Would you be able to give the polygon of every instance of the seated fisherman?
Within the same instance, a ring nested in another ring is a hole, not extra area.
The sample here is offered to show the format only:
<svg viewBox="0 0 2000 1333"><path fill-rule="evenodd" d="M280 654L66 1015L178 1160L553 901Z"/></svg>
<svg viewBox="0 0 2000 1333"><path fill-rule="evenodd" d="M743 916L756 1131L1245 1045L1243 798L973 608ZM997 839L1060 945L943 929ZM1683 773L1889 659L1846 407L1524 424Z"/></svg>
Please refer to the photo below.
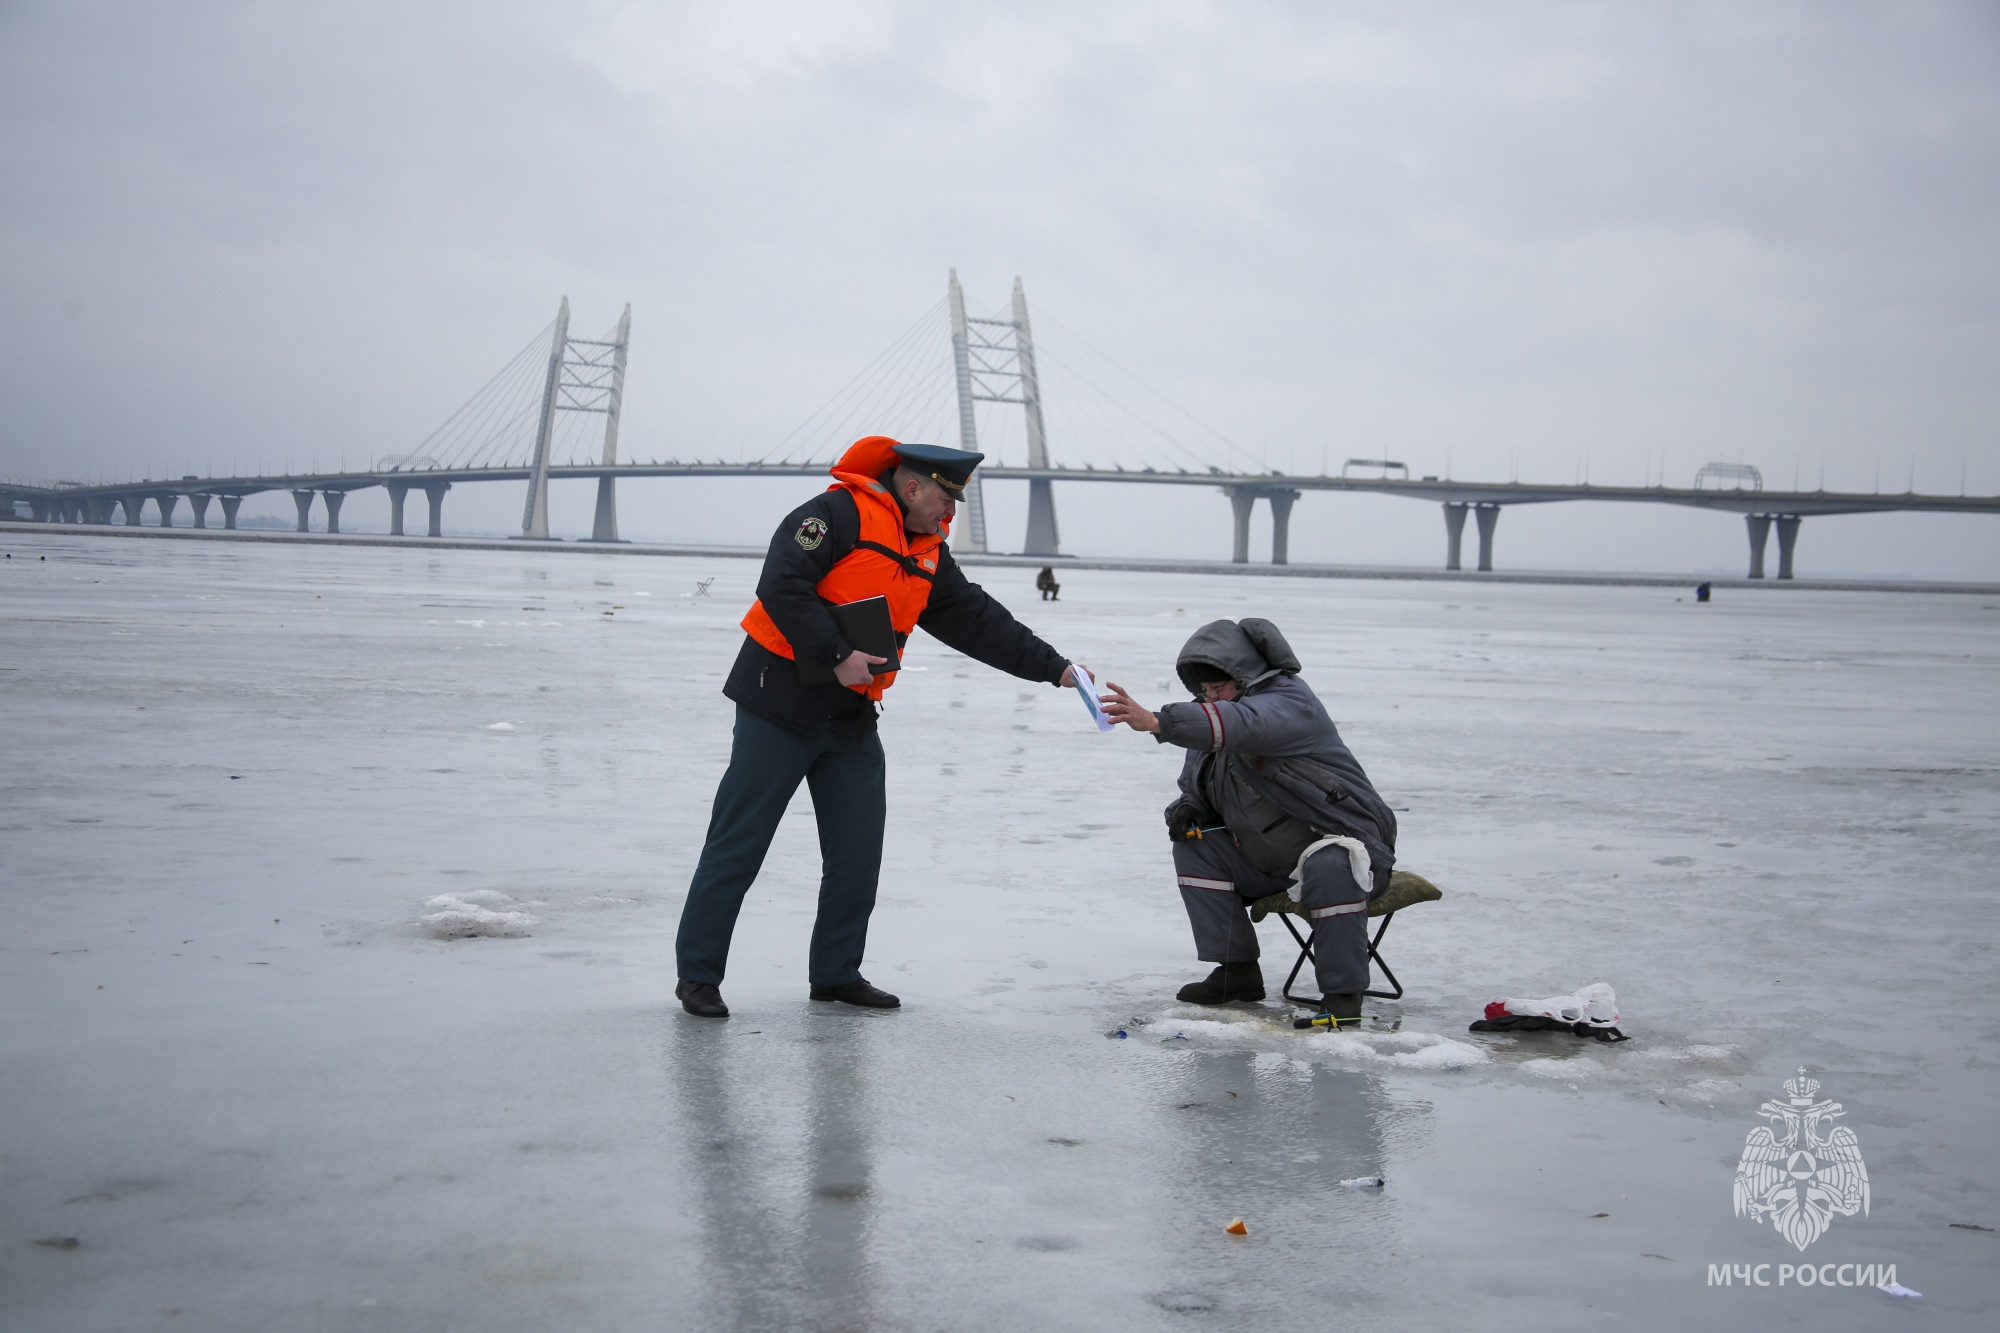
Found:
<svg viewBox="0 0 2000 1333"><path fill-rule="evenodd" d="M1103 702L1108 717L1187 750L1178 797L1165 811L1178 879L1200 959L1219 964L1207 978L1180 988L1178 999L1203 1005L1264 998L1258 939L1247 915L1249 903L1282 891L1306 905L1323 1007L1343 1024L1358 1023L1368 975L1366 901L1386 889L1393 865L1396 823L1313 692L1297 674L1302 666L1274 624L1253 618L1217 621L1198 629L1180 652L1176 670L1196 700L1148 711L1113 682Z"/></svg>

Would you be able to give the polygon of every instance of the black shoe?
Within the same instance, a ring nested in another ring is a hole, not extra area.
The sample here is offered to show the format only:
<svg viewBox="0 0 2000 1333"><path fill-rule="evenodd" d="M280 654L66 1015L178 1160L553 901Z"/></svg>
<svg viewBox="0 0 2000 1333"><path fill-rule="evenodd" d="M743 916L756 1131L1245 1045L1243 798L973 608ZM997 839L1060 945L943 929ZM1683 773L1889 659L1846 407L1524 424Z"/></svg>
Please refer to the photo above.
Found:
<svg viewBox="0 0 2000 1333"><path fill-rule="evenodd" d="M731 1012L720 996L719 987L713 984L680 980L676 987L675 995L681 1002L685 1011L691 1015L707 1018L727 1018Z"/></svg>
<svg viewBox="0 0 2000 1333"><path fill-rule="evenodd" d="M1183 1002L1205 1005L1216 1005L1228 1002L1262 1000L1266 994L1259 963L1255 959L1220 965L1204 980L1183 986L1177 994L1177 999Z"/></svg>
<svg viewBox="0 0 2000 1333"><path fill-rule="evenodd" d="M833 1001L867 1008L890 1009L901 1007L899 998L874 986L862 977L851 982L832 986L814 984L810 989L810 999L814 1001Z"/></svg>

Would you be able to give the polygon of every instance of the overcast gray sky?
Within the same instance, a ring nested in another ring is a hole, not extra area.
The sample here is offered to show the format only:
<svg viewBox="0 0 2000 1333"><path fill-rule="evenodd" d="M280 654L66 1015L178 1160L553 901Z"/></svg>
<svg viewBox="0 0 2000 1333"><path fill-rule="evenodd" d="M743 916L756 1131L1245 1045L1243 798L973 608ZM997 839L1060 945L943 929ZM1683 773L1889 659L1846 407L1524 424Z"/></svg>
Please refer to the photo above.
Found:
<svg viewBox="0 0 2000 1333"><path fill-rule="evenodd" d="M1899 490L2000 493L2000 6L1985 4L523 4L5 3L0 19L0 472L46 479L350 462L412 449L571 298L577 332L594 336L634 305L624 451L634 456L762 455L936 302L954 265L977 304L998 306L1019 273L1033 305L1275 468L1382 454L1468 478L1595 481L1684 483L1710 458L1757 463L1772 485ZM1573 505L1509 510L1498 535L1503 566L1740 568L1740 519L1653 507ZM1807 522L1801 571L1996 577L2000 519L1873 516ZM1209 492L1063 487L1057 494L1068 549L1226 556L1227 502ZM1442 557L1437 509L1410 501L1307 495L1294 517L1293 558L1431 564ZM654 482L623 492L627 535L760 542L800 486ZM454 491L448 521L500 529L519 522L518 486ZM1099 458L1086 415L1050 388L1048 430L1063 458ZM989 488L997 540L1018 544L1023 487ZM557 490L557 526L588 528L587 487ZM377 491L355 497L347 514L380 521Z"/></svg>

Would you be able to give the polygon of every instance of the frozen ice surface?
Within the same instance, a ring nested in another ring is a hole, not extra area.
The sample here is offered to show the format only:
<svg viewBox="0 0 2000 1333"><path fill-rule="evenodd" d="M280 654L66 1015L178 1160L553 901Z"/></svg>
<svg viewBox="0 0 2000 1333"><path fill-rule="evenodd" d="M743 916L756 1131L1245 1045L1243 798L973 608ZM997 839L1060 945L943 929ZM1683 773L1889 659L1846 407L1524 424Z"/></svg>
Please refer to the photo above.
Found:
<svg viewBox="0 0 2000 1333"><path fill-rule="evenodd" d="M0 571L0 855L0 1325L10 1329L1252 1328L1737 1329L1991 1326L1996 1236L1949 1224L2000 1225L1994 893L2000 778L2000 597L1736 591L1705 607L1660 590L1081 573L1041 604L1024 569L978 573L1057 645L1150 699L1168 698L1174 648L1206 618L1266 614L1286 629L1355 750L1403 816L1402 859L1447 894L1396 919L1383 948L1410 990L1357 1033L1297 1033L1282 1002L1202 1011L1171 1000L1194 962L1159 822L1178 756L1128 732L1098 735L1071 693L1004 678L919 636L885 717L893 819L868 975L905 998L896 1014L806 1003L804 965L818 860L803 792L741 920L723 1024L686 1019L673 1003L672 934L730 732L719 689L758 570L744 560L119 540L6 530ZM1733 1171L1758 1109L1802 1065L1843 1105L1870 1170L1870 1214L1838 1218L1806 1256L1731 1208ZM1631 1043L1466 1032L1489 999L1612 983ZM1892 1263L1922 1304L1867 1289L1775 1287L1778 1263ZM440 910L532 915L515 937L435 939L421 922ZM1765 1263L1772 1288L1709 1287L1709 1265ZM1277 921L1261 926L1273 991L1292 955Z"/></svg>

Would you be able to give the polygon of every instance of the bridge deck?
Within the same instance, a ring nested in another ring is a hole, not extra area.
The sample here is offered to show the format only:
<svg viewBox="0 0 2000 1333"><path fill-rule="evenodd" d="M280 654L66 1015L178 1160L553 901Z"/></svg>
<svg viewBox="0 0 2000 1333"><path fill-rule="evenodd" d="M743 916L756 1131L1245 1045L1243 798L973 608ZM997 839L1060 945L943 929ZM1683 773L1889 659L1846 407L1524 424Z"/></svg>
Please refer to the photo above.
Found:
<svg viewBox="0 0 2000 1333"><path fill-rule="evenodd" d="M1473 482L1451 479L1383 479L1279 474L987 466L979 473L984 479L1220 487L1253 492L1326 491L1389 495L1449 504L1492 505L1547 503L1582 500L1668 504L1735 512L1809 516L1897 511L2000 513L2000 497L1649 487ZM378 486L411 488L488 481L527 481L531 471L526 465L410 471L388 470L258 476L201 477L117 482L34 484L0 481L0 501L113 500L128 496L241 496L276 491L344 492ZM685 477L825 477L826 465L656 462L549 467L550 478L570 480Z"/></svg>

